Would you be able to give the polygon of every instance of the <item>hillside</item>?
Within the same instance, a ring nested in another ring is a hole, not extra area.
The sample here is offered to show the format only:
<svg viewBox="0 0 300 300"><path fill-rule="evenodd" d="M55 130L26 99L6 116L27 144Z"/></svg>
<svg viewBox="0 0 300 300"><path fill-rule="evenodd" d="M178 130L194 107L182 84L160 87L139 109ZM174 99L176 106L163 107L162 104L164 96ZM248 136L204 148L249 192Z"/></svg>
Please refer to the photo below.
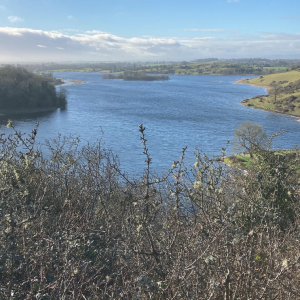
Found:
<svg viewBox="0 0 300 300"><path fill-rule="evenodd" d="M255 86L259 86L266 87L269 95L259 95L255 97L250 99L246 99L242 101L243 105L255 108L291 115L295 116L300 117L300 71L296 70L286 72L262 76L256 78L243 80L236 83L243 84L250 84Z"/></svg>

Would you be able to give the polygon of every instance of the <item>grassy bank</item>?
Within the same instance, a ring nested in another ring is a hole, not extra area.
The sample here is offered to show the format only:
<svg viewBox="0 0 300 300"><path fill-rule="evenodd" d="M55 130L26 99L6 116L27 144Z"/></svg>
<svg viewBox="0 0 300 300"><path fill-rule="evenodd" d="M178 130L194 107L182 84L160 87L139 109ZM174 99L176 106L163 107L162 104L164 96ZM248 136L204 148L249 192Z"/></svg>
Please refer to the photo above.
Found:
<svg viewBox="0 0 300 300"><path fill-rule="evenodd" d="M256 86L266 87L267 89L268 95L259 95L253 98L243 100L242 104L246 106L269 111L291 115L295 116L300 117L300 71L295 70L293 71L262 76L256 78L243 80L236 83L241 84L250 84Z"/></svg>
<svg viewBox="0 0 300 300"><path fill-rule="evenodd" d="M228 165L232 167L235 167L239 169L245 170L250 167L252 160L249 155L245 154L236 154L238 155L225 156L223 162Z"/></svg>

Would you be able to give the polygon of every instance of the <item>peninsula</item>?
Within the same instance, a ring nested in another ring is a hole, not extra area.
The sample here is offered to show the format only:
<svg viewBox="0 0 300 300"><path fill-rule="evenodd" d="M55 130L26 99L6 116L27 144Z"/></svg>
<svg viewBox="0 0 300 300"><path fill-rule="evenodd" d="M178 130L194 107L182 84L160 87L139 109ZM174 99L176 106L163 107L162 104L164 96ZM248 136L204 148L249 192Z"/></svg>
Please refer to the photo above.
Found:
<svg viewBox="0 0 300 300"><path fill-rule="evenodd" d="M265 87L267 89L268 95L259 95L250 99L246 99L242 101L242 104L246 106L273 112L291 115L293 116L300 117L300 67L288 72L266 75L251 79L247 79L235 82L237 84L249 84L255 86Z"/></svg>

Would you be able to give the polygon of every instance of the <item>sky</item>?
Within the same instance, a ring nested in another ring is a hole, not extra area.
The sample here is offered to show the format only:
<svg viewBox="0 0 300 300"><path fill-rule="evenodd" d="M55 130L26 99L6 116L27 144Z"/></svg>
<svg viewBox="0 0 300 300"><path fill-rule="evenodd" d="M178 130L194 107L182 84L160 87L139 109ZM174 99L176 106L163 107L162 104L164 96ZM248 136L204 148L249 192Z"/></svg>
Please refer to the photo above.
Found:
<svg viewBox="0 0 300 300"><path fill-rule="evenodd" d="M285 58L300 58L300 0L152 0L43 0L0 0L0 62L46 62L87 61L164 61L189 60L214 57L219 58L243 58L256 57L276 59Z"/></svg>

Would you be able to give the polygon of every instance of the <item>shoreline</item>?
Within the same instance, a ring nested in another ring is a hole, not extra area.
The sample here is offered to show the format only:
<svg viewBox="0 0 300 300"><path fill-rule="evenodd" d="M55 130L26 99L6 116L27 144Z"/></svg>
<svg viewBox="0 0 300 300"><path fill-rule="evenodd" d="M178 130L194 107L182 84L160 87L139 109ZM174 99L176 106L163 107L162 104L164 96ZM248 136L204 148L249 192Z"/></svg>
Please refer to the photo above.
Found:
<svg viewBox="0 0 300 300"><path fill-rule="evenodd" d="M232 83L235 84L245 84L250 85L256 87L261 87L265 88L267 93L269 93L269 91L273 88L269 86L263 86L250 83L248 83L246 79L240 79L242 80L238 80Z"/></svg>
<svg viewBox="0 0 300 300"><path fill-rule="evenodd" d="M85 81L73 79L60 79L63 81L61 84L55 85L58 86L71 85L75 84L76 85L83 84L87 83Z"/></svg>
<svg viewBox="0 0 300 300"><path fill-rule="evenodd" d="M69 79L62 79L61 78L62 82L58 84L55 84L55 86L59 86L70 85L74 84L78 85L79 84L83 84L87 82L79 80L71 79L73 80Z"/></svg>
<svg viewBox="0 0 300 300"><path fill-rule="evenodd" d="M132 79L129 80L116 78L114 79L103 79L106 80L114 80L129 81L144 81L148 82L161 81L169 81L167 80L144 80L134 79L130 80Z"/></svg>
<svg viewBox="0 0 300 300"><path fill-rule="evenodd" d="M17 110L0 110L0 117L6 117L12 115L29 114L34 113L51 112L52 112L56 110L60 108L58 107L50 107L48 108L35 108L31 109Z"/></svg>
<svg viewBox="0 0 300 300"><path fill-rule="evenodd" d="M245 99L240 102L243 106L250 108L258 109L263 110L265 111L279 114L293 117L298 119L298 122L300 122L300 116L298 115L289 114L280 112L275 110L266 109L258 107L252 106L248 106L243 103L244 100L247 100ZM236 81L232 83L235 84L245 84L256 87L261 87L265 88L268 95L269 97L269 93L272 88L273 87L267 86L263 86L250 83L248 83L246 79L241 79ZM251 98L252 99L256 97Z"/></svg>
<svg viewBox="0 0 300 300"><path fill-rule="evenodd" d="M87 83L85 81L77 80L73 79L75 80L71 80L68 82L71 82L73 84L82 84Z"/></svg>

